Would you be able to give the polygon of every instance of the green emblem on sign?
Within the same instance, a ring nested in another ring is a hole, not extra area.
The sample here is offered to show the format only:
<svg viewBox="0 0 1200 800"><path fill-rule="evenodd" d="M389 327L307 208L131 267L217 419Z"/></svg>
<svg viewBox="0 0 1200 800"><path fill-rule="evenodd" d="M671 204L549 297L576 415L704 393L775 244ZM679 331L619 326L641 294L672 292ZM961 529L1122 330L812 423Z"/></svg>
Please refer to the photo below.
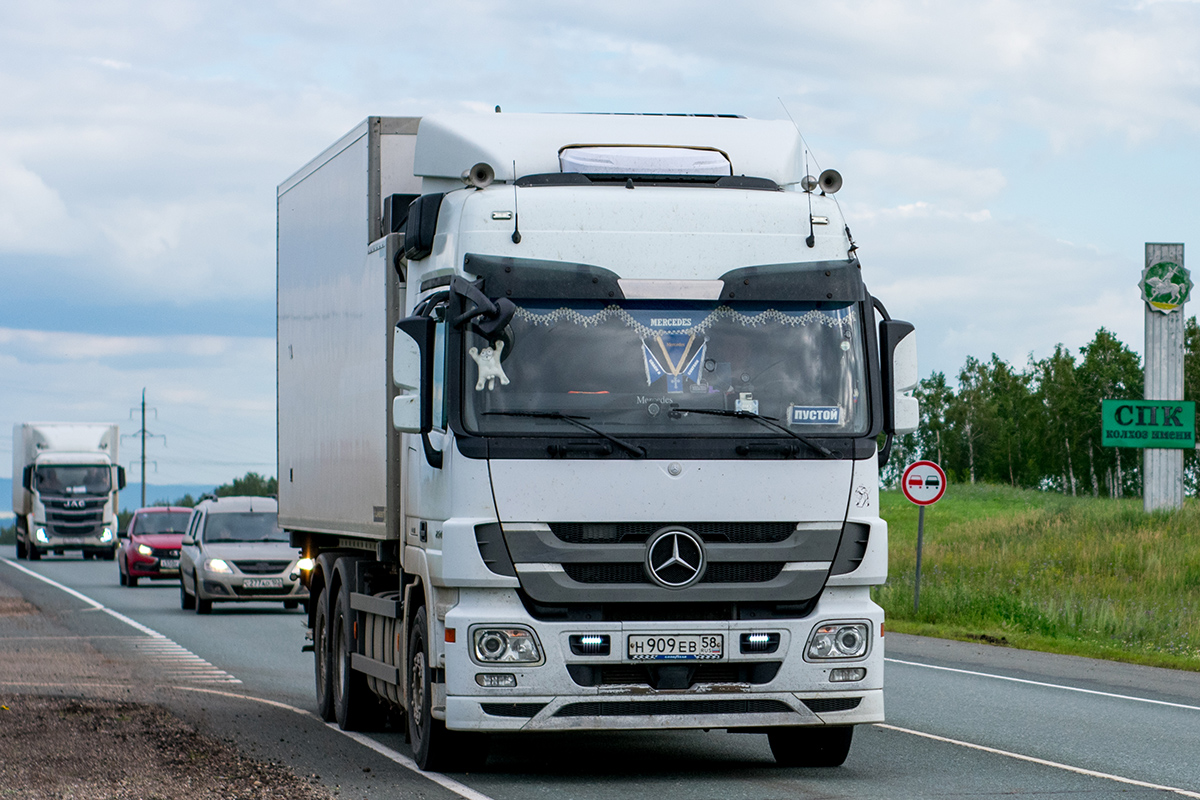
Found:
<svg viewBox="0 0 1200 800"><path fill-rule="evenodd" d="M1188 300L1193 284L1188 271L1180 265L1169 261L1161 261L1146 268L1143 272L1139 285L1144 301L1152 308L1162 313L1167 314L1179 308Z"/></svg>

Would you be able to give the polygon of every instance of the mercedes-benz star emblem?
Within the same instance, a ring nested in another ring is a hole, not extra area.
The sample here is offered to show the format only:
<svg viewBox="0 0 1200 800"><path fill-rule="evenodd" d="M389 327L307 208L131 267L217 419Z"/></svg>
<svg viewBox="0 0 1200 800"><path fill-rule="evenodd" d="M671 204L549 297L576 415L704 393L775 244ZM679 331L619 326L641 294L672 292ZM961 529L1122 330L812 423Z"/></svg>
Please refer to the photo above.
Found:
<svg viewBox="0 0 1200 800"><path fill-rule="evenodd" d="M702 543L698 536L687 530L674 528L662 530L650 538L647 549L646 566L651 579L665 588L676 589L683 588L696 582L703 575L705 564L705 555Z"/></svg>

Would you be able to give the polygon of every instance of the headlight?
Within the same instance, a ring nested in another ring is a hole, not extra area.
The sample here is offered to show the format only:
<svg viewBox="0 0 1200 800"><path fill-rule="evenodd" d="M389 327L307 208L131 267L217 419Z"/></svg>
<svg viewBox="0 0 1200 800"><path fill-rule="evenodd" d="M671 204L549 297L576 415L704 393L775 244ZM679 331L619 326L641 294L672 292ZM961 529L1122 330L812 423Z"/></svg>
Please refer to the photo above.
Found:
<svg viewBox="0 0 1200 800"><path fill-rule="evenodd" d="M44 528L38 527L35 532L35 537L39 542L44 543L48 543L49 541L48 537Z"/></svg>
<svg viewBox="0 0 1200 800"><path fill-rule="evenodd" d="M299 559L296 565L296 569L302 572L307 572L313 569L315 565L315 559L305 557L300 559Z"/></svg>
<svg viewBox="0 0 1200 800"><path fill-rule="evenodd" d="M139 544L137 547L137 552L144 556L152 556L153 552L152 548L145 544Z"/></svg>
<svg viewBox="0 0 1200 800"><path fill-rule="evenodd" d="M107 543L113 541L113 536L111 528L105 527L102 531L100 538L101 543Z"/></svg>
<svg viewBox="0 0 1200 800"><path fill-rule="evenodd" d="M811 659L836 659L861 657L866 653L868 642L868 625L861 623L850 623L848 624L828 624L819 626L811 637L807 650L807 656Z"/></svg>
<svg viewBox="0 0 1200 800"><path fill-rule="evenodd" d="M232 574L232 570L228 563L222 559L216 558L211 558L206 560L205 564L205 568L208 572L227 574Z"/></svg>
<svg viewBox="0 0 1200 800"><path fill-rule="evenodd" d="M474 656L479 663L540 663L542 659L537 643L531 630L519 628L480 627L474 630L472 636Z"/></svg>

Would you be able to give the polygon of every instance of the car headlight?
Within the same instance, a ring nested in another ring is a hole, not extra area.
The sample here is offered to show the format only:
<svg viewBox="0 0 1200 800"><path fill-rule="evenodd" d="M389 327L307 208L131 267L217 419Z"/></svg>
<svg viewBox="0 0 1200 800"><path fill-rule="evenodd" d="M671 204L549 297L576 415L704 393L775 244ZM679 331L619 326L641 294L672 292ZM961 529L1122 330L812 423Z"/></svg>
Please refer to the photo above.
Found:
<svg viewBox="0 0 1200 800"><path fill-rule="evenodd" d="M816 628L809 642L806 656L811 659L837 659L862 657L866 652L868 643L868 626L863 623L838 623L822 625Z"/></svg>
<svg viewBox="0 0 1200 800"><path fill-rule="evenodd" d="M113 541L113 536L111 528L105 527L102 532L99 538L102 543L107 543Z"/></svg>
<svg viewBox="0 0 1200 800"><path fill-rule="evenodd" d="M48 537L44 528L38 527L35 532L35 536L36 540L42 543L48 543L49 541Z"/></svg>
<svg viewBox="0 0 1200 800"><path fill-rule="evenodd" d="M152 556L154 550L149 546L145 544L139 544L136 549L138 553L144 556Z"/></svg>
<svg viewBox="0 0 1200 800"><path fill-rule="evenodd" d="M210 572L225 574L232 574L232 569L227 562L219 558L210 558L205 561L205 569Z"/></svg>
<svg viewBox="0 0 1200 800"><path fill-rule="evenodd" d="M527 629L512 627L481 627L474 630L472 636L474 657L478 662L487 664L496 663L539 663L543 660L533 632Z"/></svg>

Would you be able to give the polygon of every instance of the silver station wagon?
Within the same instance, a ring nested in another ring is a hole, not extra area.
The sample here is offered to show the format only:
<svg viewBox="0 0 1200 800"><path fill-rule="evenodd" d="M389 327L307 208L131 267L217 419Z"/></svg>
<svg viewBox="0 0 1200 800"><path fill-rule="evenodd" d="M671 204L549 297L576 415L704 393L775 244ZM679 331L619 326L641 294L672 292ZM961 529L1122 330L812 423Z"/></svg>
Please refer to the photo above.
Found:
<svg viewBox="0 0 1200 800"><path fill-rule="evenodd" d="M214 602L282 601L285 608L293 609L308 601L308 592L298 580L291 577L301 556L300 551L289 544L287 535L277 524L277 500L264 497L210 497L201 501L194 509L180 550L181 608L203 614L211 612Z"/></svg>

